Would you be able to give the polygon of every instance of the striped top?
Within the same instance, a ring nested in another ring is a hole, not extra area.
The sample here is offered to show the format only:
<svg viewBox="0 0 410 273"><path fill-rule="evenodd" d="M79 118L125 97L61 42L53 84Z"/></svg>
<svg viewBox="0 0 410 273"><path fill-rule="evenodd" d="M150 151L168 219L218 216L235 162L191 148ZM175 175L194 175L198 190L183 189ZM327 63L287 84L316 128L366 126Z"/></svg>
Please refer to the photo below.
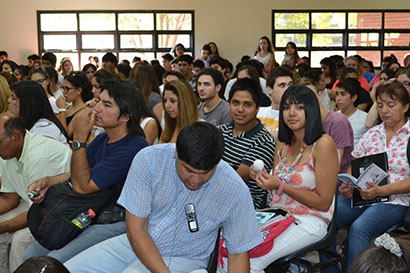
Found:
<svg viewBox="0 0 410 273"><path fill-rule="evenodd" d="M265 169L269 172L272 170L275 150L275 140L269 132L258 119L258 124L247 132L242 133L235 137L233 137L233 130L234 126L232 122L218 126L222 133L225 143L225 149L223 159L225 161L235 170L237 170L240 164L244 164L250 167L257 158L263 161ZM267 191L263 190L257 186L255 180L250 180L247 184L251 193L255 208L265 208L267 205Z"/></svg>

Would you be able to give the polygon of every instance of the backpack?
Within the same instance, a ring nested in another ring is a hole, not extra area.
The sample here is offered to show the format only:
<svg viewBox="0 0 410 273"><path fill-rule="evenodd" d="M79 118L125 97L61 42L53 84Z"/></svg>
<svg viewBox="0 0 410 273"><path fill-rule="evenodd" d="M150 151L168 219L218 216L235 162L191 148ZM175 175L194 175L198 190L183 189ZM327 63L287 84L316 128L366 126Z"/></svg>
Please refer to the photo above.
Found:
<svg viewBox="0 0 410 273"><path fill-rule="evenodd" d="M50 250L62 248L81 233L83 229L81 229L71 222L75 218L81 213L86 211L91 208L97 215L106 207L114 204L118 195L114 187L88 194L74 194L70 179L62 183L56 184L50 187L47 192L44 199L41 203L32 205L29 210L27 216L27 221L29 229L36 240L44 247ZM94 217L92 223L96 221L98 217Z"/></svg>

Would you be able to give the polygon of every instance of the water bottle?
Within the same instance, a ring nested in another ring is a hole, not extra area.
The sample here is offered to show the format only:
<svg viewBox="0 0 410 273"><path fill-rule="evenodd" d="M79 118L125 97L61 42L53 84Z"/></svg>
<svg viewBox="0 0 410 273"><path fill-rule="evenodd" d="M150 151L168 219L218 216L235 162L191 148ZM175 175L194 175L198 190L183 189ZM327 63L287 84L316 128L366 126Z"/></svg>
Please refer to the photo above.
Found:
<svg viewBox="0 0 410 273"><path fill-rule="evenodd" d="M88 226L91 222L92 218L96 216L95 212L90 208L85 212L80 213L77 217L72 220L72 223L81 229L83 229Z"/></svg>

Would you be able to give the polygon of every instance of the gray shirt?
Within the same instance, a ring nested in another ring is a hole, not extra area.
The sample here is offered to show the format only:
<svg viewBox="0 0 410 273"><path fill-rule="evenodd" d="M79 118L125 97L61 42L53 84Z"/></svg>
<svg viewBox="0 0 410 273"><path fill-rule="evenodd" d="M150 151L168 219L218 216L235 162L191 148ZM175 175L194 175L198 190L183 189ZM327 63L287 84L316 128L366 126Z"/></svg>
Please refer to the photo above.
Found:
<svg viewBox="0 0 410 273"><path fill-rule="evenodd" d="M204 111L205 103L201 102L198 109L200 118L216 126L219 125L223 124L228 123L232 120L230 113L230 107L228 102L224 100L221 100L219 104L212 110L210 112L206 112Z"/></svg>

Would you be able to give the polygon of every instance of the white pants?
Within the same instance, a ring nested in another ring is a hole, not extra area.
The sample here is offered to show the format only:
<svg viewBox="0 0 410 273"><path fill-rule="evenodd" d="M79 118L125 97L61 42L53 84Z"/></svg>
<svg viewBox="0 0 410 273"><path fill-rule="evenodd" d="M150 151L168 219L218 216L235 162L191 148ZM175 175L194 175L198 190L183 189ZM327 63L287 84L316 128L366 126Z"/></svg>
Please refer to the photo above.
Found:
<svg viewBox="0 0 410 273"><path fill-rule="evenodd" d="M327 234L327 224L322 220L315 216L307 215L296 215L296 218L300 220L299 224L292 223L281 235L274 239L274 244L272 250L266 255L256 258L250 259L250 273L264 273L264 269L276 260L289 254L292 253L321 239ZM224 268L222 269L218 267L218 272L227 272L227 259L223 257L224 261Z"/></svg>
<svg viewBox="0 0 410 273"><path fill-rule="evenodd" d="M34 239L30 232L28 228L24 228L15 232L8 232L0 234L0 273L14 272L17 268L22 262L23 255L27 247L34 242ZM28 210L28 206L25 201L21 200L19 206L12 210L4 214L0 215L0 222L9 220L24 212Z"/></svg>

